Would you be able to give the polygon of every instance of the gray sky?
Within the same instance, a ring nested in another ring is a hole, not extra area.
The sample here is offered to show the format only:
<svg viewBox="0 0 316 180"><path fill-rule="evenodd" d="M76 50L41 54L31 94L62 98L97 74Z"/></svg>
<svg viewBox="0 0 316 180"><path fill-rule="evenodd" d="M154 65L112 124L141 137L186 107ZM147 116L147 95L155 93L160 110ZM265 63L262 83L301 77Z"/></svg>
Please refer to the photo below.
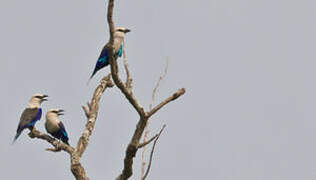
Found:
<svg viewBox="0 0 316 180"><path fill-rule="evenodd" d="M316 87L315 82L316 70L315 1L269 0L262 1L244 0L147 1L143 0L133 1L122 0L115 3L115 25L129 27L133 31L127 35L127 54L134 81L134 93L143 105L148 106L150 102L152 89L164 67L166 55L170 58L169 71L158 92L157 101L161 101L182 86L187 89L187 93L177 101L168 105L151 119L152 134L157 132L164 123L168 126L159 141L149 179L158 180L164 179L261 180L295 180L300 179L311 180L316 178L316 146L314 140L316 133ZM74 145L82 131L86 120L80 106L88 101L99 79L109 72L109 68L100 71L90 84L86 86L87 79L91 74L100 51L108 39L108 26L105 20L106 9L103 0L89 1L44 1L34 0L22 1L0 1L0 60L0 74L1 80L0 97L2 101L0 111L3 123L0 129L0 168L4 179L73 179L70 169L70 162L67 153L51 153L43 150L51 145L43 141L30 139L25 131L14 145L10 145L15 133L20 116L32 93L48 93L50 101L43 104L43 109L60 107L66 110L66 116L62 118L70 137L70 143ZM114 179L122 169L124 152L133 132L138 119L137 114L116 87L105 93L101 101L99 117L88 148L84 155L82 162L91 180ZM140 171L140 152L135 160L133 179L139 179ZM44 132L44 118L35 126Z"/></svg>

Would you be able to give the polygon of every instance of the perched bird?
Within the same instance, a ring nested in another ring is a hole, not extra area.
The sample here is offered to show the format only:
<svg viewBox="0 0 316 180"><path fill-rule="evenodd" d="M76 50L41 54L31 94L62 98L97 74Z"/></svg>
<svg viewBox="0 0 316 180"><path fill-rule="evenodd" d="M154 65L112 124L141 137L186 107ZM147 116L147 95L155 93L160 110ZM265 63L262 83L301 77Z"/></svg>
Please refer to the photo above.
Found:
<svg viewBox="0 0 316 180"><path fill-rule="evenodd" d="M25 128L32 130L36 122L41 119L42 114L42 110L40 107L41 103L48 100L44 98L47 98L48 96L47 95L39 94L34 94L29 101L28 107L24 110L21 116L19 124L17 130L17 132L14 138L13 143L15 142Z"/></svg>
<svg viewBox="0 0 316 180"><path fill-rule="evenodd" d="M126 28L120 27L119 27L115 29L114 36L114 43L115 59L122 56L123 48L123 40L125 36L126 33L130 32L130 30ZM109 41L103 48L99 57L97 61L93 72L88 82L89 84L89 82L96 73L98 71L109 64L109 51L108 53L109 45Z"/></svg>
<svg viewBox="0 0 316 180"><path fill-rule="evenodd" d="M58 117L61 115L63 115L64 110L60 109L50 109L46 114L46 120L45 125L46 131L52 135L54 137L62 141L66 144L69 145L68 141L69 139L65 128L63 124L59 119Z"/></svg>

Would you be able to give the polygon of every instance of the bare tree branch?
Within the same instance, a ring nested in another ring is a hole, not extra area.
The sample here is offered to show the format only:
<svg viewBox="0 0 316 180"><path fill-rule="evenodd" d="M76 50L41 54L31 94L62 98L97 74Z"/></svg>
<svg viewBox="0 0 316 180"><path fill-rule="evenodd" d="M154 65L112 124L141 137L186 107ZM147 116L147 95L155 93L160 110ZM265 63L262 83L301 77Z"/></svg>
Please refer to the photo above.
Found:
<svg viewBox="0 0 316 180"><path fill-rule="evenodd" d="M82 108L85 114L86 118L89 118L89 112L88 108L87 108L84 106L82 106Z"/></svg>
<svg viewBox="0 0 316 180"><path fill-rule="evenodd" d="M29 134L28 134L30 138L36 138L44 140L51 144L51 145L55 147L53 148L55 149L51 148L46 149L47 151L58 152L62 150L70 154L71 155L75 150L76 149L71 146L60 142L56 139L47 134L41 132L35 129L35 126Z"/></svg>
<svg viewBox="0 0 316 180"><path fill-rule="evenodd" d="M155 100L155 96L161 81L163 80L167 73L168 69L168 63L169 65L168 56L166 59L166 63L163 74L160 76L153 90L152 94L152 98L151 102L149 106L149 110L151 111ZM146 147L144 147L142 152L141 159L141 176L143 177L145 175L145 171L146 161L145 162ZM149 133L149 129L148 126L149 122L147 122L145 129L145 131L143 141L144 142L146 141Z"/></svg>
<svg viewBox="0 0 316 180"><path fill-rule="evenodd" d="M152 106L153 106L155 100L155 96L161 81L165 78L166 75L168 70L169 63L168 56L166 59L166 63L165 68L163 73L159 78L154 89L153 90L152 96L152 100L150 104L149 109L152 110Z"/></svg>
<svg viewBox="0 0 316 180"><path fill-rule="evenodd" d="M126 59L125 45L125 41L123 38L123 52L124 66L126 73L126 80L125 85L127 89L131 92L132 90L132 78L130 76L130 72L128 68L127 57Z"/></svg>
<svg viewBox="0 0 316 180"><path fill-rule="evenodd" d="M80 159L85 151L87 147L89 142L89 138L91 135L94 128L98 113L99 107L99 102L103 93L104 92L106 88L115 86L114 85L110 78L111 75L109 74L102 79L101 82L95 90L92 98L90 103L88 103L88 108L87 108L83 106L83 109L85 113L87 118L87 122L85 128L85 129L78 141L77 146L74 152L72 153L71 158L71 170L77 180L88 180L85 171L80 162Z"/></svg>
<svg viewBox="0 0 316 180"><path fill-rule="evenodd" d="M87 108L83 108L88 118L85 129L80 138L77 144L76 150L76 154L77 152L80 158L81 157L85 150L88 144L89 138L89 137L91 134L95 124L97 118L99 107L99 102L103 93L107 87L113 87L114 85L111 80L110 78L110 74L109 74L102 79L100 84L98 86L94 92L91 102L87 104L89 104L89 111Z"/></svg>
<svg viewBox="0 0 316 180"><path fill-rule="evenodd" d="M114 46L113 48L114 40L114 27L115 29L114 23L112 19L113 14L114 0L109 0L108 7L108 11L107 18L109 26L110 31L109 54L109 60L111 67L111 72L113 80L116 86L118 87L128 100L133 106L140 116L145 116L145 112L143 108L138 102L137 100L133 95L126 87L118 75L118 68L116 60L115 62L114 51Z"/></svg>
<svg viewBox="0 0 316 180"><path fill-rule="evenodd" d="M107 18L109 26L110 31L109 54L109 60L111 67L111 72L113 80L115 84L121 91L123 93L130 103L138 113L140 117L135 130L132 138L126 150L125 154L124 163L124 167L120 175L115 179L120 180L125 180L132 176L133 172L132 168L133 160L137 152L139 143L143 133L149 117L156 112L162 107L166 104L184 94L185 90L183 88L177 92L171 97L167 99L155 108L148 113L145 112L143 107L139 104L137 100L133 95L131 91L126 87L118 75L118 66L114 56L114 46L113 48L114 40L114 30L115 26L112 18L113 14L114 0L109 0L108 7L108 11Z"/></svg>
<svg viewBox="0 0 316 180"><path fill-rule="evenodd" d="M145 180L149 173L151 167L153 155L155 148L157 142L161 134L166 126L167 125L163 125L163 126L159 133L158 133L153 145L150 156L150 158L149 162L148 167L145 174L142 178L142 180Z"/></svg>
<svg viewBox="0 0 316 180"><path fill-rule="evenodd" d="M158 134L157 134L150 139L149 140L142 143L138 145L138 148L142 148L146 146L147 144L151 143L154 139L158 137Z"/></svg>
<svg viewBox="0 0 316 180"><path fill-rule="evenodd" d="M176 100L178 97L182 96L185 92L185 88L182 88L180 89L171 96L166 99L159 104L146 114L147 119L148 118L150 117L165 105L172 101Z"/></svg>

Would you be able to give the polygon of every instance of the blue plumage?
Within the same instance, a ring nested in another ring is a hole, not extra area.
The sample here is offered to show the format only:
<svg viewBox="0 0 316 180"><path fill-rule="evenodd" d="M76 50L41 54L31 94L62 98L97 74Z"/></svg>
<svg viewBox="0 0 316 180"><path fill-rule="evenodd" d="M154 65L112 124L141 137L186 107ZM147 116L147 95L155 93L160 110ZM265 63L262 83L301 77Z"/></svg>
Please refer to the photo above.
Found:
<svg viewBox="0 0 316 180"><path fill-rule="evenodd" d="M62 122L59 122L58 127L59 125L59 130L55 132L51 133L51 135L58 139L60 139L65 143L68 145L69 145L68 140L69 140L68 135Z"/></svg>
<svg viewBox="0 0 316 180"><path fill-rule="evenodd" d="M122 56L123 52L123 46L125 34L131 31L132 30L122 27L119 27L115 28L115 31L113 35L114 36L113 47L115 52L114 53L115 59ZM103 48L99 57L97 61L93 72L89 79L88 83L99 70L109 65L109 43L107 43Z"/></svg>
<svg viewBox="0 0 316 180"><path fill-rule="evenodd" d="M35 116L31 122L29 123L28 127L33 127L37 121L41 119L42 113L42 109L40 108L38 108L38 110Z"/></svg>
<svg viewBox="0 0 316 180"><path fill-rule="evenodd" d="M42 109L40 108L26 108L22 114L21 117L17 130L17 132L14 138L13 142L13 144L20 135L23 131L24 129L29 128L31 130L32 130L36 122L41 119L42 113Z"/></svg>
<svg viewBox="0 0 316 180"><path fill-rule="evenodd" d="M108 48L107 46L103 46L105 47L103 48L99 57L97 61L93 72L90 78L91 80L93 76L101 69L109 65L109 55ZM118 51L115 52L116 59L117 58L122 56L123 49L123 45L122 43Z"/></svg>

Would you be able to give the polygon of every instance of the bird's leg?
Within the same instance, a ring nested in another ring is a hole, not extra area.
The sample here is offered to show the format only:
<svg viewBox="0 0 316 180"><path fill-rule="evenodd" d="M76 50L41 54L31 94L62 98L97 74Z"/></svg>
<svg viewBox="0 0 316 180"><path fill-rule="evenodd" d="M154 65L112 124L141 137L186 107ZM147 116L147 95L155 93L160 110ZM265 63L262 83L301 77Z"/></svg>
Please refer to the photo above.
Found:
<svg viewBox="0 0 316 180"><path fill-rule="evenodd" d="M60 149L61 143L60 139L58 139L58 142L56 148L59 149Z"/></svg>
<svg viewBox="0 0 316 180"><path fill-rule="evenodd" d="M32 131L36 129L32 126L31 126L28 128L30 131L28 135L32 138L34 138L35 137L33 133L34 132Z"/></svg>

